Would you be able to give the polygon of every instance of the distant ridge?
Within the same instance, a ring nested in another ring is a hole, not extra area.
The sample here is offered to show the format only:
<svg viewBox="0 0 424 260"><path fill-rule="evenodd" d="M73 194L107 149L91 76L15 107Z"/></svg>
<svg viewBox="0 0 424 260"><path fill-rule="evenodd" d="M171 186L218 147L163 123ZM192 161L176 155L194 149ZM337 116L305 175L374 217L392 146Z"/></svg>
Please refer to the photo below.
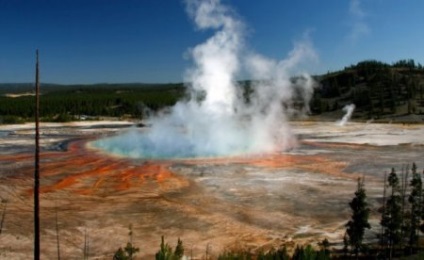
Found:
<svg viewBox="0 0 424 260"><path fill-rule="evenodd" d="M424 118L424 67L410 59L400 61L390 64L374 60L366 60L337 71L314 77L318 84L309 105L311 115L323 120L337 120L343 116L343 107L350 104L355 104L356 108L352 116L352 120L374 120L384 122L422 123ZM155 111L174 104L180 99L185 97L185 83L107 83L85 84L67 84L41 83L41 92L44 96L42 102L49 103L49 107L45 108L44 115L51 118L61 115L68 115L72 116L84 114L94 116L119 116L126 115L140 117L148 108ZM29 99L28 94L34 92L34 83L0 83L0 96L3 107L0 106L1 116L14 116L25 119L30 118L32 109L28 106ZM239 82L240 86L245 88L246 99L253 90L252 81L244 80ZM10 99L5 94L21 94L26 93L26 97Z"/></svg>
<svg viewBox="0 0 424 260"><path fill-rule="evenodd" d="M41 83L41 90L43 93L48 92L62 90L70 90L78 88L102 88L106 89L125 88L149 88L156 87L154 88L182 86L182 83L105 83L83 84L68 84L46 83ZM34 91L34 83L0 83L0 94L16 94L29 92Z"/></svg>

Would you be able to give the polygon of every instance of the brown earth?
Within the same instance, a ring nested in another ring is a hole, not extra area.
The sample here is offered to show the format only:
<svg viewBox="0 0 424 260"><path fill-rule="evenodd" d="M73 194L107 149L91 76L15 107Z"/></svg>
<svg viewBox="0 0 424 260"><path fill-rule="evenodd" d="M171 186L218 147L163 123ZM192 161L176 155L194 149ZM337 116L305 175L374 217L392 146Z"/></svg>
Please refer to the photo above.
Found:
<svg viewBox="0 0 424 260"><path fill-rule="evenodd" d="M285 244L292 246L297 243L315 243L327 237L333 243L340 243L350 211L347 204L353 195L358 177L365 176L370 204L378 209L382 192L381 177L389 167L402 162L396 152L402 152L410 160L418 159L422 151L421 146L382 147L362 144L333 142L311 139L304 134L298 148L291 152L247 157L158 161L137 160L115 157L90 148L89 142L104 135L94 131L87 131L77 127L71 129L58 127L55 131L44 130L43 139L70 140L67 149L55 151L48 148L58 141L46 142L41 157L41 243L42 259L57 258L56 217L58 221L61 258L67 259L82 259L84 243L88 242L90 259L111 259L115 251L128 242L128 226L133 225L133 244L141 249L137 259L152 259L155 252L159 249L160 238L163 234L172 247L179 237L183 240L187 256L202 257L206 255L216 256L224 250L232 248L245 248L253 250L265 250ZM13 138L26 141L19 145L7 144L0 155L0 197L3 201L0 213L5 212L0 239L0 259L31 259L33 247L33 202L32 189L33 159L31 137L27 130L16 130L13 135L5 136L2 140ZM370 238L378 230L378 213L374 210L372 216L373 230L367 234ZM311 127L309 123L300 127Z"/></svg>

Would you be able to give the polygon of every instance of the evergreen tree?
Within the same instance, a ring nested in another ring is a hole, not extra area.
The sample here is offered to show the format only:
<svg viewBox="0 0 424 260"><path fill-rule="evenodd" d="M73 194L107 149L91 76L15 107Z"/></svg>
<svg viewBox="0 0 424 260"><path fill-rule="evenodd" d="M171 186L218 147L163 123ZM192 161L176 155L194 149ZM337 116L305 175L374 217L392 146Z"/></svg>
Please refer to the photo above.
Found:
<svg viewBox="0 0 424 260"><path fill-rule="evenodd" d="M178 239L177 246L176 246L174 254L177 260L178 259L182 259L182 258L184 255L184 248L182 240L181 241L179 237Z"/></svg>
<svg viewBox="0 0 424 260"><path fill-rule="evenodd" d="M316 259L317 254L316 252L311 245L307 245L304 250L305 258L305 260L312 260Z"/></svg>
<svg viewBox="0 0 424 260"><path fill-rule="evenodd" d="M421 225L420 226L420 231L424 233L424 190L422 191L423 193L422 192L423 197L422 195L421 211L421 221L423 221ZM423 171L423 176L424 174L424 169Z"/></svg>
<svg viewBox="0 0 424 260"><path fill-rule="evenodd" d="M301 246L297 245L293 254L292 259L295 260L305 260L306 258L305 250L304 250L303 246Z"/></svg>
<svg viewBox="0 0 424 260"><path fill-rule="evenodd" d="M161 241L160 250L156 253L155 258L157 260L169 260L173 259L173 256L172 249L167 243L165 244L164 240L164 236L161 237Z"/></svg>
<svg viewBox="0 0 424 260"><path fill-rule="evenodd" d="M402 170L400 178L401 182L400 183L401 208L401 232L400 236L401 236L400 244L399 244L402 249L404 246L404 242L408 242L408 238L411 230L410 217L410 213L411 213L407 204L406 203L408 186L409 172L410 172L409 165L407 165L405 170L405 167L402 167Z"/></svg>
<svg viewBox="0 0 424 260"><path fill-rule="evenodd" d="M127 260L128 258L128 257L125 253L123 249L120 247L115 253L113 257L113 260Z"/></svg>
<svg viewBox="0 0 424 260"><path fill-rule="evenodd" d="M381 224L384 230L383 235L383 239L386 243L388 247L389 251L390 259L392 258L393 249L395 245L399 243L401 239L401 226L402 222L401 207L401 198L399 194L399 180L395 171L393 167L388 179L388 183L391 190L391 194L387 200L384 211L382 215Z"/></svg>
<svg viewBox="0 0 424 260"><path fill-rule="evenodd" d="M134 247L132 243L132 237L133 233L132 229L132 225L129 225L129 234L128 232L129 238L130 241L129 241L124 249L123 249L120 247L115 253L113 259L116 260L132 260L134 255L138 252L139 252L139 248Z"/></svg>
<svg viewBox="0 0 424 260"><path fill-rule="evenodd" d="M343 250L342 248L344 258L347 258L348 252L349 247L348 249L349 243L347 234L346 231L343 237Z"/></svg>
<svg viewBox="0 0 424 260"><path fill-rule="evenodd" d="M120 247L115 253L113 257L113 260L132 260L134 255L139 251L139 249L132 246L132 245L129 241L124 249L123 249Z"/></svg>
<svg viewBox="0 0 424 260"><path fill-rule="evenodd" d="M285 245L284 247L279 249L275 252L275 255L274 259L285 260L289 260L290 258L289 253L288 255L288 251Z"/></svg>
<svg viewBox="0 0 424 260"><path fill-rule="evenodd" d="M305 247L301 246L297 246L292 257L293 260L315 260L317 257L317 253L310 244Z"/></svg>
<svg viewBox="0 0 424 260"><path fill-rule="evenodd" d="M139 248L135 248L132 244L133 243L128 242L125 248L124 249L127 255L128 255L128 259L131 260L133 259L133 255L135 255L139 250Z"/></svg>
<svg viewBox="0 0 424 260"><path fill-rule="evenodd" d="M410 228L409 237L408 243L411 248L418 246L418 238L420 223L420 219L422 212L422 181L421 177L419 173L417 173L417 168L415 162L412 165L412 179L410 183L411 188L411 192L409 196L408 200L411 205L410 224Z"/></svg>
<svg viewBox="0 0 424 260"><path fill-rule="evenodd" d="M317 252L316 260L329 260L331 258L330 253L330 248L329 250L330 244L326 237L322 242L319 243L320 249L321 250Z"/></svg>
<svg viewBox="0 0 424 260"><path fill-rule="evenodd" d="M359 252L362 247L362 243L366 227L368 229L372 228L371 227L368 221L370 210L366 201L366 192L365 192L363 179L358 179L358 184L355 196L349 204L352 210L352 216L350 221L346 225L346 232L348 236L348 243L351 247L356 257L358 257Z"/></svg>

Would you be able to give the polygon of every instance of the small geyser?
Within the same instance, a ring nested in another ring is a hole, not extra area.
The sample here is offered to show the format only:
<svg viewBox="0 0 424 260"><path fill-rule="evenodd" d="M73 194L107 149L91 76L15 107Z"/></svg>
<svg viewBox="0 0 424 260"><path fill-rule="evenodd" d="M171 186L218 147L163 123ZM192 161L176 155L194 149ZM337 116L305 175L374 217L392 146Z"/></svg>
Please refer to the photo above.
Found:
<svg viewBox="0 0 424 260"><path fill-rule="evenodd" d="M337 122L339 126L344 126L350 119L355 109L355 105L354 104L350 104L343 107L343 112L344 110L345 114L341 120Z"/></svg>
<svg viewBox="0 0 424 260"><path fill-rule="evenodd" d="M188 13L200 30L215 30L213 36L188 51L195 65L187 71L185 77L189 99L179 102L167 112L150 117L147 123L152 127L143 130L133 129L116 136L96 141L94 146L116 154L138 158L171 158L221 156L264 153L280 151L293 146L296 142L287 122L288 117L299 110L299 103L303 112L309 111L308 104L313 92L314 81L307 73L295 78L290 75L305 58L317 58L309 41L298 42L285 60L278 61L266 58L246 48L244 40L244 25L230 8L220 3L220 0L185 0ZM247 75L252 81L252 91L247 102L242 89L236 81L242 75Z"/></svg>

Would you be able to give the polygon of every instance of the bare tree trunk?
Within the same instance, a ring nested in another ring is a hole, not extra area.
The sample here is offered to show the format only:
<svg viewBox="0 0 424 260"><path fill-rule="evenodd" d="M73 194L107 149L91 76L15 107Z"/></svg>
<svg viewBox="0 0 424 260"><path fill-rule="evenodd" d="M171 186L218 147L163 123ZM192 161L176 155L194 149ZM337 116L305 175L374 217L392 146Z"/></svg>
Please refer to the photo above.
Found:
<svg viewBox="0 0 424 260"><path fill-rule="evenodd" d="M39 79L39 63L38 48L36 51L36 70L35 89L36 93L35 116L35 161L34 184L34 260L40 260L40 230L39 207L39 175L40 167L39 163L40 159L40 155L39 138L40 140L39 131L39 100L40 102L39 95L40 88Z"/></svg>
<svg viewBox="0 0 424 260"><path fill-rule="evenodd" d="M129 256L129 260L132 260L133 258L133 237L132 224L130 224L129 227L130 233L129 231L130 243L131 247L130 248Z"/></svg>
<svg viewBox="0 0 424 260"><path fill-rule="evenodd" d="M87 233L85 229L84 234L84 244L83 255L83 259L86 260L87 258L86 254L87 252Z"/></svg>
<svg viewBox="0 0 424 260"><path fill-rule="evenodd" d="M62 259L61 258L60 255L60 242L59 231L58 216L58 212L57 205L56 203L55 214L56 230L57 253L58 260Z"/></svg>
<svg viewBox="0 0 424 260"><path fill-rule="evenodd" d="M387 172L384 172L383 191L383 203L382 214L382 218L385 216L386 212L386 200L387 194L386 196L387 191L387 187L386 183L387 179ZM381 230L380 239L381 245L384 251L384 257L386 257L387 249L387 243L385 235L385 230L383 225L381 225Z"/></svg>
<svg viewBox="0 0 424 260"><path fill-rule="evenodd" d="M407 192L408 182L407 182L409 175L409 164L407 165L402 167L401 180L401 194L402 198L401 213L401 235L400 246L402 254L403 255L404 240L405 234L406 234L408 230L407 229L408 227L406 225L405 220L406 200L405 202Z"/></svg>
<svg viewBox="0 0 424 260"><path fill-rule="evenodd" d="M400 238L400 242L399 244L400 248L403 248L403 243L405 227L404 217L405 207L405 175L406 177L405 171L405 167L403 164L400 176L401 182L400 188L401 200L401 223ZM406 171L408 171L407 168Z"/></svg>
<svg viewBox="0 0 424 260"><path fill-rule="evenodd" d="M389 259L391 260L392 258L394 247L394 242L393 237L389 239ZM395 193L395 189L392 185L391 190L391 199L393 199ZM391 223L391 225L393 221L392 217L390 221Z"/></svg>
<svg viewBox="0 0 424 260"><path fill-rule="evenodd" d="M89 258L89 239L87 235L87 230L85 230L84 239L84 255L83 259L86 260L90 259Z"/></svg>
<svg viewBox="0 0 424 260"><path fill-rule="evenodd" d="M2 215L0 223L0 235L2 232L3 226L6 213L7 207L7 200L2 200L3 208Z"/></svg>

